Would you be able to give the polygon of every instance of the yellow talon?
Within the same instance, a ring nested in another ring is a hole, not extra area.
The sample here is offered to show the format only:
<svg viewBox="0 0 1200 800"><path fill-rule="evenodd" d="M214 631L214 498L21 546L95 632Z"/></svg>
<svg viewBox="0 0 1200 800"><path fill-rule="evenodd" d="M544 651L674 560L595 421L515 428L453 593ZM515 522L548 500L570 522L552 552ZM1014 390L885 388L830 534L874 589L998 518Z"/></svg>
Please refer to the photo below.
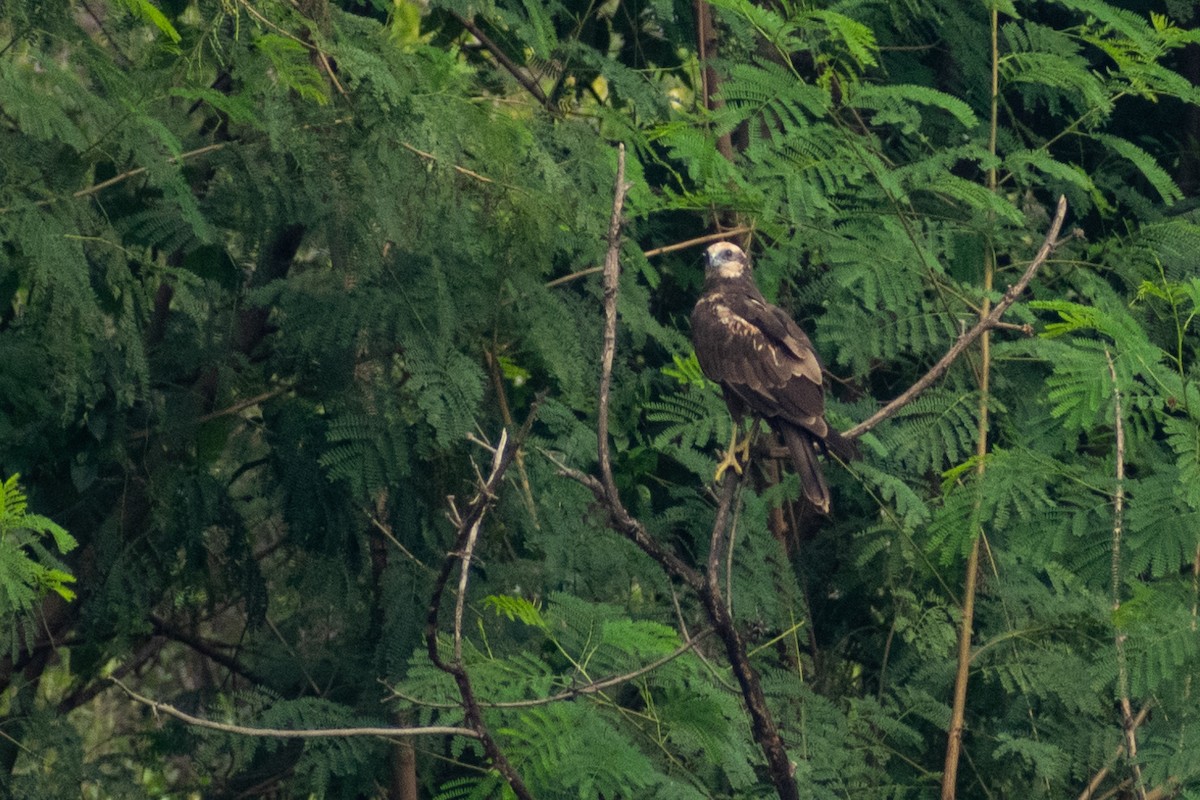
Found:
<svg viewBox="0 0 1200 800"><path fill-rule="evenodd" d="M738 459L739 451L743 460L748 462L750 439L748 435L739 446L737 439L737 423L733 424L733 432L730 443L723 458L718 464L714 478L715 482L719 484L725 472L731 468L740 476L743 471Z"/></svg>

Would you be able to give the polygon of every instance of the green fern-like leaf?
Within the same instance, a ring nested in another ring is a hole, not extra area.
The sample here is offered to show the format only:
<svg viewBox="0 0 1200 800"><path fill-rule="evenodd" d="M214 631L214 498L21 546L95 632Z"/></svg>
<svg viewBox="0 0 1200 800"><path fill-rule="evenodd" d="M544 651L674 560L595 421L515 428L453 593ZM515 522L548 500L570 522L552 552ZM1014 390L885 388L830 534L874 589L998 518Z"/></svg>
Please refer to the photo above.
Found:
<svg viewBox="0 0 1200 800"><path fill-rule="evenodd" d="M650 786L663 780L647 756L590 706L581 704L557 704L525 710L520 714L514 724L499 731L509 743L507 752L530 785L557 796L571 795L582 797L627 796L646 791Z"/></svg>
<svg viewBox="0 0 1200 800"><path fill-rule="evenodd" d="M1170 176L1147 151L1126 139L1109 134L1097 133L1092 136L1115 152L1130 161L1134 166L1159 194L1165 204L1169 205L1183 197L1181 190Z"/></svg>
<svg viewBox="0 0 1200 800"><path fill-rule="evenodd" d="M914 473L941 472L951 465L958 464L973 451L977 425L977 403L972 393L956 394L943 389L926 393L900 411L891 427L880 434L880 442Z"/></svg>

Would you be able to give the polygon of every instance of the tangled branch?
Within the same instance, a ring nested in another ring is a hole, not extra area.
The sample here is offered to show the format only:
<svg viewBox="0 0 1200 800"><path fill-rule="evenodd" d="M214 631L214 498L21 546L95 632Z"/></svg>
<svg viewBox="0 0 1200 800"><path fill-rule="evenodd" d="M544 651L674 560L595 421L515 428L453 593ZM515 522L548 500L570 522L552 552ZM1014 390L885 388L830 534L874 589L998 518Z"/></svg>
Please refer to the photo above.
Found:
<svg viewBox="0 0 1200 800"><path fill-rule="evenodd" d="M494 449L489 475L481 480L478 492L462 513L450 499L450 516L457 529L455 544L444 560L436 580L427 614L425 634L427 652L431 662L454 679L460 695L467 726L481 742L487 756L520 800L532 800L532 795L491 734L482 718L482 707L475 694L473 686L462 659L462 623L472 555L484 517L495 501L498 488L506 470L513 461L520 442L528 432L536 411L536 402L515 442L510 441L507 430L503 430ZM442 656L438 635L441 604L446 585L456 564L460 566L453 624L453 656L448 660Z"/></svg>

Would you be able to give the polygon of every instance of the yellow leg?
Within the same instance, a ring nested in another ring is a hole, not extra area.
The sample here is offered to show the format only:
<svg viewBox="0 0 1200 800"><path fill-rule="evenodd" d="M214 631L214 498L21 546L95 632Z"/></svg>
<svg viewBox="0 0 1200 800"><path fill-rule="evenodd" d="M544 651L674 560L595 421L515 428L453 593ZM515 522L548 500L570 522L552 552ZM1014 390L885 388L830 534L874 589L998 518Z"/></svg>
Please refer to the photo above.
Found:
<svg viewBox="0 0 1200 800"><path fill-rule="evenodd" d="M739 446L737 437L738 429L738 423L733 422L731 441L723 458L718 464L714 479L716 483L720 483L725 472L731 468L740 476L743 471L738 456L740 452L742 462L749 460L750 435L747 435Z"/></svg>

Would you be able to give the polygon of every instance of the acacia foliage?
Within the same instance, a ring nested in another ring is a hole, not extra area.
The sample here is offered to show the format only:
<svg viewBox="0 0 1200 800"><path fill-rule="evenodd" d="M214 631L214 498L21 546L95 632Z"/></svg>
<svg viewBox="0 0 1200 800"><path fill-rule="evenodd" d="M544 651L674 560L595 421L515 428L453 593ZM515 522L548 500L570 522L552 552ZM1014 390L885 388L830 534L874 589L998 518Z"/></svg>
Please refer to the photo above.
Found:
<svg viewBox="0 0 1200 800"><path fill-rule="evenodd" d="M1036 248L1056 196L1066 194L1081 236L1061 246L1012 315L1042 335L997 334L989 366L972 356L864 440L865 460L833 475L836 513L829 521L800 516L790 551L770 534L771 508L795 495L795 482L742 495L729 578L734 611L808 797L927 797L936 791L945 743L964 558L977 535L987 537L968 704L964 796L1076 796L1098 771L1163 791L1197 791L1196 716L1200 406L1195 360L1196 153L1176 122L1195 119L1198 92L1181 74L1196 46L1184 3L1141 12L1094 0L998 4L995 28L987 8L952 2L779 5L716 1L715 107L703 104L691 4L679 3L267 3L127 1L113 4L8 4L0 73L0 470L20 474L33 508L72 532L78 599L47 603L5 667L4 789L19 797L58 797L64 781L109 796L174 793L364 796L388 786L400 760L394 747L356 738L295 746L164 726L100 687L114 669L160 700L266 728L462 721L454 685L428 663L418 637L435 567L453 540L444 497L473 490L471 433L492 440L545 392L532 437L487 523L471 585L465 663L486 703L530 700L663 659L703 622L696 603L604 524L587 491L561 478L546 452L585 472L594 466L601 263L617 140L628 146L631 178L612 420L616 475L627 504L659 540L702 565L713 511L705 487L730 424L717 392L700 377L686 339L686 316L700 279L695 249L644 257L643 252L708 232L715 216L750 226L759 284L805 324L839 384L830 413L844 428L908 386L978 313L989 261L1001 289ZM538 796L768 797L740 698L717 651L704 644L617 688L566 702L484 711L502 749ZM423 741L416 770L426 792L446 797L498 797L503 787L471 740ZM975 472L980 369L991 370L987 470ZM1138 729L1136 761L1122 748L1120 698L1154 709ZM1117 397L1127 479L1116 515ZM990 77L994 31L1000 94L992 123Z"/></svg>

